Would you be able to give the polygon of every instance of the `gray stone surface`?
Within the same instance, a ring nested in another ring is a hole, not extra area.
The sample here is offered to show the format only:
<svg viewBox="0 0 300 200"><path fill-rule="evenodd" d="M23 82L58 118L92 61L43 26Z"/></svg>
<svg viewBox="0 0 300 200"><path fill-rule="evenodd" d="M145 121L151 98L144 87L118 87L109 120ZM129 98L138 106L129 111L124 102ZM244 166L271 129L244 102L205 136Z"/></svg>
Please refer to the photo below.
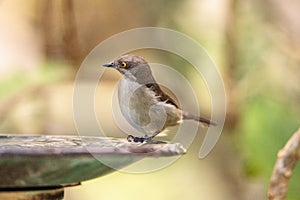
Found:
<svg viewBox="0 0 300 200"><path fill-rule="evenodd" d="M100 162L99 159L104 160L110 166L124 167L140 159L147 157L160 157L181 155L185 153L185 149L179 144L142 144L130 143L123 139L104 138L100 137L76 136L27 136L5 135L0 135L0 188L31 187L51 186L62 185L70 185L102 176L115 170Z"/></svg>

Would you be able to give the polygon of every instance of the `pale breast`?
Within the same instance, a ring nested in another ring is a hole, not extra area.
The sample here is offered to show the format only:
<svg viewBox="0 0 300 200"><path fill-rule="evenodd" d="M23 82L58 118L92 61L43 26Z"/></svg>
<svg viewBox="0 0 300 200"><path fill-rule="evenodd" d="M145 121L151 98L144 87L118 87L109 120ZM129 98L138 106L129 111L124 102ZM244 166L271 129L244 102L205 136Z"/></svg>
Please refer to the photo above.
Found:
<svg viewBox="0 0 300 200"><path fill-rule="evenodd" d="M145 86L138 83L130 79L123 77L119 83L118 90L118 98L121 111L124 116L129 123L138 130L147 134L153 134L161 131L167 126L176 125L181 119L181 112L175 106L167 104L164 102L159 102L157 97L155 93Z"/></svg>

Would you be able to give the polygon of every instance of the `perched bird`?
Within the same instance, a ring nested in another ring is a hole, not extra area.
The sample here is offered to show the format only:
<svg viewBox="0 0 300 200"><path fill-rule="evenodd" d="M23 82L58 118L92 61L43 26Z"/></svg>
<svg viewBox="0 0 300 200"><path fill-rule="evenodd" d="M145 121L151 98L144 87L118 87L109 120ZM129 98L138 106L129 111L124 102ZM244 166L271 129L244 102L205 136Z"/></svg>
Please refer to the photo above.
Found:
<svg viewBox="0 0 300 200"><path fill-rule="evenodd" d="M144 137L138 137L130 135L127 138L128 141L141 142L151 142L153 138L167 127L176 125L182 122L182 120L194 120L208 126L216 124L207 119L191 114L180 109L173 99L163 91L159 85L155 80L153 76L149 65L143 57L134 55L125 55L116 59L112 62L102 65L106 67L114 68L122 74L122 78L118 86L118 97L120 109L126 120L135 128L145 134Z"/></svg>

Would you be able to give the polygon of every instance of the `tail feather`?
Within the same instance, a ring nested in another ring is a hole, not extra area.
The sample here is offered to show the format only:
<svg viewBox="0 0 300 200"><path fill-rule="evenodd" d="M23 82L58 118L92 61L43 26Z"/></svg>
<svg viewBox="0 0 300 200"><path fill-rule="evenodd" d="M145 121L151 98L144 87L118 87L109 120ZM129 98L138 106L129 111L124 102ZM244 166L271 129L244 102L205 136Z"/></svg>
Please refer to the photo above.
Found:
<svg viewBox="0 0 300 200"><path fill-rule="evenodd" d="M200 122L205 125L210 126L216 126L217 124L213 122L212 121L202 117L198 116L185 112L183 112L183 116L182 114L184 120L194 120Z"/></svg>

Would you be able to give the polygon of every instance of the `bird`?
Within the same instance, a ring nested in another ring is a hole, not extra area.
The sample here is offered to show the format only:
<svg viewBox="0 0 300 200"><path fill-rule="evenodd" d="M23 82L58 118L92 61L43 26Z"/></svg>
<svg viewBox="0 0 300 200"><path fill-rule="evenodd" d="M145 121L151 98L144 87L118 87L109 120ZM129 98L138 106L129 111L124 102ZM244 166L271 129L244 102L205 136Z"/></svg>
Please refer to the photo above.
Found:
<svg viewBox="0 0 300 200"><path fill-rule="evenodd" d="M102 65L105 67L114 69L121 73L122 78L118 84L118 99L121 112L127 121L137 130L144 133L143 137L128 135L127 139L129 142L144 143L150 143L155 141L152 139L165 129L171 126L179 125L184 120L194 120L206 126L216 125L217 124L205 118L183 111L174 100L168 94L163 91L161 87L154 78L149 64L143 57L130 54L121 56L108 63Z"/></svg>

